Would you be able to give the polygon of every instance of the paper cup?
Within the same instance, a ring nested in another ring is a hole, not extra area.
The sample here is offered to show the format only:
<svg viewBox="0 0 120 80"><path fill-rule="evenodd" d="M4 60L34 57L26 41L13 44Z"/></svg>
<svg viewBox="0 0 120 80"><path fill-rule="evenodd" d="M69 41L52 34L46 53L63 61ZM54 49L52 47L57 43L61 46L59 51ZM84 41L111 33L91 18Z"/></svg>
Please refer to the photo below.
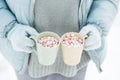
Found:
<svg viewBox="0 0 120 80"><path fill-rule="evenodd" d="M43 65L51 65L55 62L57 55L60 43L60 38L57 34L53 32L46 31L39 34L40 35L31 36L30 38L34 39L36 44L33 48L33 51L37 54L39 63ZM58 40L58 44L55 46L50 48L48 47L44 47L38 43L38 40L42 37L48 37L48 36L56 38Z"/></svg>
<svg viewBox="0 0 120 80"><path fill-rule="evenodd" d="M63 60L65 64L72 66L73 66L77 65L80 61L82 53L84 46L84 39L79 33L73 32L69 32L65 34L64 34L61 39L61 47L63 56ZM76 47L72 47L66 46L64 43L63 45L63 40L66 35L71 34L71 33L77 35L82 41L83 42L80 46Z"/></svg>

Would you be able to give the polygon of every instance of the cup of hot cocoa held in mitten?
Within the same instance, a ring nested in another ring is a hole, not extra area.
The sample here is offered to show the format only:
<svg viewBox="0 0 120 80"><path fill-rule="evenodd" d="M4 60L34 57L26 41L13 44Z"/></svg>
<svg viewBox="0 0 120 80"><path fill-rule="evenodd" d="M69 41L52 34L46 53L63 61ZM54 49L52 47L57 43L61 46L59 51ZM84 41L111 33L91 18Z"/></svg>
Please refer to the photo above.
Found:
<svg viewBox="0 0 120 80"><path fill-rule="evenodd" d="M68 64L66 65L71 65L72 66L77 65L80 61L82 53L84 46L84 39L79 33L75 32L70 32L66 33L62 36L61 41L61 45L63 57L64 63Z"/></svg>
<svg viewBox="0 0 120 80"><path fill-rule="evenodd" d="M41 33L40 34L35 36L31 36L31 38L35 40L36 45L33 47L33 51L37 54L39 63L43 65L51 65L55 62L57 55L57 54L59 48L60 42L60 38L57 34L53 32L46 31Z"/></svg>

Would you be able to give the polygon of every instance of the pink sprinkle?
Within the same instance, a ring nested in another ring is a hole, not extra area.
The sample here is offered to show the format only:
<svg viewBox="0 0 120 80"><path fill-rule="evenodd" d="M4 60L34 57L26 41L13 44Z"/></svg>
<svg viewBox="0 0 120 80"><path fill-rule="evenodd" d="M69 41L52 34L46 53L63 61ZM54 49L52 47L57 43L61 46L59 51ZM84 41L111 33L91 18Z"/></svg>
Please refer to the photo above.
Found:
<svg viewBox="0 0 120 80"><path fill-rule="evenodd" d="M83 45L83 41L80 39L81 38L73 33L71 33L66 35L63 37L62 43L69 47L79 47L82 43Z"/></svg>
<svg viewBox="0 0 120 80"><path fill-rule="evenodd" d="M57 43L59 43L57 39L51 36L46 36L48 37L45 36L43 37L41 37L38 41L38 42L41 46L51 48L57 45L59 44Z"/></svg>

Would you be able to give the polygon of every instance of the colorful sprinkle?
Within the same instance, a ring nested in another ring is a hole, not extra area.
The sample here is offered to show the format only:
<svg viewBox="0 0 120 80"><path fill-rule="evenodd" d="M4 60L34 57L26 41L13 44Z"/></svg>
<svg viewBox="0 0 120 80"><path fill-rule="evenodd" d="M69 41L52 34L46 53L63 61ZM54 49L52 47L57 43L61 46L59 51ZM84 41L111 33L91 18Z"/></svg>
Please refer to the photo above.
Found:
<svg viewBox="0 0 120 80"><path fill-rule="evenodd" d="M83 43L82 39L78 36L73 33L69 33L71 34L67 34L63 37L62 41L62 45L63 44L69 47L78 47L82 45Z"/></svg>
<svg viewBox="0 0 120 80"><path fill-rule="evenodd" d="M51 48L58 45L58 43L59 43L57 39L51 36L46 36L48 37L45 36L43 37L41 37L38 41L39 44L44 47Z"/></svg>

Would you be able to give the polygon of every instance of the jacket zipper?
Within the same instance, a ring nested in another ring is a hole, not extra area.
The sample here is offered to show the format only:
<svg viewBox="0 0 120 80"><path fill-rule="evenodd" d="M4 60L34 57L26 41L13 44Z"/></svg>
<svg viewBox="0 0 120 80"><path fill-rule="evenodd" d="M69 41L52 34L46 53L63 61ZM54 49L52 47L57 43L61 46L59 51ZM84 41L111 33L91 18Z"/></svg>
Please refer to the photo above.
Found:
<svg viewBox="0 0 120 80"><path fill-rule="evenodd" d="M30 6L29 12L30 10L29 15L31 19L31 22L30 22L33 27L34 25L34 10L35 0L30 0L30 4L29 8Z"/></svg>
<svg viewBox="0 0 120 80"><path fill-rule="evenodd" d="M83 0L81 0L80 4L78 5L80 5L79 10L80 10L79 13L80 14L79 17L80 15L79 20L79 31L82 27L83 17L82 4L83 6Z"/></svg>

